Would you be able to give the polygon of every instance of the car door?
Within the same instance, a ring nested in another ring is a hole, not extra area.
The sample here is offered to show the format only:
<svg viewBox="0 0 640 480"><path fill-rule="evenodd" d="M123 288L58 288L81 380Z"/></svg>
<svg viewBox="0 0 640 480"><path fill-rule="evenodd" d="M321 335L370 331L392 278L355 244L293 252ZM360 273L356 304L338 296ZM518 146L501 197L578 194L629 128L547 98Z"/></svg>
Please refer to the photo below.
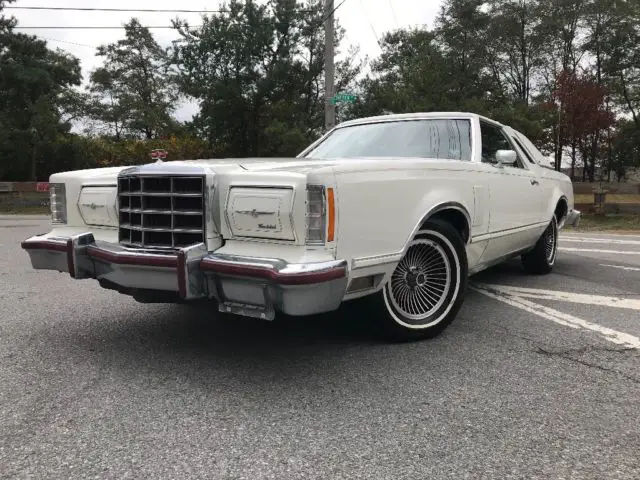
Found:
<svg viewBox="0 0 640 480"><path fill-rule="evenodd" d="M526 248L534 238L541 221L541 202L540 179L537 171L528 166L523 154L502 126L482 119L480 125L482 146L481 157L481 167L489 184L489 235L490 241L484 256L486 261ZM516 152L517 158L515 165L500 165L496 159L496 153L500 150L512 150Z"/></svg>
<svg viewBox="0 0 640 480"><path fill-rule="evenodd" d="M512 129L507 129L510 138L520 150L526 159L531 170L534 171L539 181L540 190L539 195L541 200L540 205L540 222L550 222L550 217L548 207L548 203L553 193L553 184L545 174L549 170L541 164L546 159L542 154L525 135Z"/></svg>

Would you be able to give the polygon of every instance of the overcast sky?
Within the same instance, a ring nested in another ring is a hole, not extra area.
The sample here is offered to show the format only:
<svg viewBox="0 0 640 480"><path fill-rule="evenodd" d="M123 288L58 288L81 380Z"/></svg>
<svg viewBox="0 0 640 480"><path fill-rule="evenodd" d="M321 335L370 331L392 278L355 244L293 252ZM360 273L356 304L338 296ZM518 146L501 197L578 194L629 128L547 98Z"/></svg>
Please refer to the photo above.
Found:
<svg viewBox="0 0 640 480"><path fill-rule="evenodd" d="M380 53L377 40L385 31L422 24L432 26L442 0L347 0L336 11L336 18L346 30L346 37L340 49L346 50L349 45L358 45L362 56L375 57ZM170 25L170 20L178 16L187 19L193 25L199 24L200 14L166 13L121 12L46 11L11 9L6 12L18 18L19 26L120 26L135 15L145 26ZM111 30L39 29L20 31L37 35L48 40L50 48L61 47L81 59L84 78L101 63L101 59L94 56L96 46L116 41L123 37L123 29ZM181 0L177 2L168 0L112 0L108 2L95 0L19 0L10 5L16 7L36 6L55 7L76 7L89 8L93 7L118 8L213 10L219 8L222 0ZM151 31L160 43L166 45L178 35L171 29L158 29ZM195 110L193 105L185 105L176 112L176 116L182 120L189 118ZM335 5L339 5L342 0L335 0Z"/></svg>

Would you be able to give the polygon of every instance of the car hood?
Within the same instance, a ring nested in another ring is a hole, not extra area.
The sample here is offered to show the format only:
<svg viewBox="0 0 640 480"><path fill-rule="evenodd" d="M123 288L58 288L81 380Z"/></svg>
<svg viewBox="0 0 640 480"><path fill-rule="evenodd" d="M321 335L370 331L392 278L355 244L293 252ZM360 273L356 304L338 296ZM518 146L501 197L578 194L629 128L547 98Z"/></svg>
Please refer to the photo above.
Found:
<svg viewBox="0 0 640 480"><path fill-rule="evenodd" d="M81 180L84 184L88 181L95 184L114 184L119 173L128 168L143 173L185 174L191 171L195 174L200 173L203 168L215 173L230 174L237 172L287 172L303 174L333 167L342 166L356 170L373 165L378 166L387 164L391 165L408 161L413 159L397 159L384 157L368 158L343 158L321 159L285 157L281 158L236 158L185 160L163 162L161 161L146 164L116 167L109 167L63 172L52 175L50 182ZM442 160L423 158L420 161L432 161L436 163L443 163Z"/></svg>
<svg viewBox="0 0 640 480"><path fill-rule="evenodd" d="M217 172L248 171L256 172L265 171L282 171L304 173L310 171L333 166L348 160L331 159L333 160L319 159L289 158L243 158L241 159L222 159L198 160L179 162L188 165L195 165L210 169Z"/></svg>

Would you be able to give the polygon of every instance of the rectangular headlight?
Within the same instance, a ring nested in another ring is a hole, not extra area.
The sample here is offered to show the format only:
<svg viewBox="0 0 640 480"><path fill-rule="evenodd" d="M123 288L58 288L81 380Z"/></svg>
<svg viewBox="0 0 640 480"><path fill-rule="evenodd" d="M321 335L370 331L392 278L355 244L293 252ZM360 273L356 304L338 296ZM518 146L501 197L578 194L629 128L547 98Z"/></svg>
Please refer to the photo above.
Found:
<svg viewBox="0 0 640 480"><path fill-rule="evenodd" d="M321 245L325 244L326 220L326 200L325 187L321 185L307 185L306 216L306 245Z"/></svg>
<svg viewBox="0 0 640 480"><path fill-rule="evenodd" d="M50 183L49 186L50 200L51 220L52 224L67 224L67 215L66 192L64 183Z"/></svg>

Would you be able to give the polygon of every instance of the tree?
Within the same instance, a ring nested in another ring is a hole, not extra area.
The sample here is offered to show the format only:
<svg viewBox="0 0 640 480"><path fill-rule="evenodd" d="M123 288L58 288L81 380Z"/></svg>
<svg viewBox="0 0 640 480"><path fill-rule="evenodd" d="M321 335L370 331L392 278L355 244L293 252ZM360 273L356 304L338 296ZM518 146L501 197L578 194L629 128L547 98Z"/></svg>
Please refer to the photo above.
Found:
<svg viewBox="0 0 640 480"><path fill-rule="evenodd" d="M69 108L68 101L71 94L72 87L80 84L81 78L79 60L60 50L53 51L48 49L45 42L35 37L13 32L15 20L0 16L0 124L0 174L5 177L38 180L39 152L44 146L54 141L58 135L68 132L71 126L61 120ZM6 2L2 1L0 7L4 6Z"/></svg>
<svg viewBox="0 0 640 480"><path fill-rule="evenodd" d="M512 101L522 103L528 106L533 92L535 79L543 62L542 54L547 37L540 34L540 27L542 20L540 0L491 0L487 3L488 9L487 14L491 19L487 32L488 44L488 55L495 73L496 81L503 85Z"/></svg>
<svg viewBox="0 0 640 480"><path fill-rule="evenodd" d="M485 0L446 0L437 19L434 31L439 46L442 50L450 88L450 94L452 98L472 98L490 100L486 94L491 93L490 102L503 102L503 84L495 63L496 57L489 55L487 38L490 21L489 15L482 10Z"/></svg>
<svg viewBox="0 0 640 480"><path fill-rule="evenodd" d="M16 24L16 19L13 17L7 17L2 13L6 4L13 3L16 1L14 0L0 0L0 35L10 32Z"/></svg>
<svg viewBox="0 0 640 480"><path fill-rule="evenodd" d="M606 107L605 99L608 93L606 88L598 84L596 80L573 73L565 72L558 77L558 87L554 94L553 98L558 101L561 107L560 116L560 126L563 138L562 144L569 143L572 147L572 176L573 176L576 163L576 152L580 151L584 166L584 172L592 183L595 179L595 174L599 151L599 146L597 140L599 133L613 125L615 120L613 115Z"/></svg>
<svg viewBox="0 0 640 480"><path fill-rule="evenodd" d="M260 6L251 1L230 0L217 15L203 16L201 30L192 29L186 21L175 22L182 38L174 45L175 60L180 69L180 87L182 92L200 102L200 111L193 121L193 128L209 140L212 150L223 156L294 155L321 132L324 95L322 83L324 44L322 22L324 15L322 1L314 0L301 4L288 0L272 0ZM353 51L346 60L337 64L337 88L344 88L354 77L359 66L353 63ZM337 27L334 42L337 48L344 33Z"/></svg>
<svg viewBox="0 0 640 480"><path fill-rule="evenodd" d="M140 25L139 21L133 18L125 26L125 38L115 43L99 47L96 54L105 58L104 65L91 73L89 90L93 98L89 112L91 117L102 123L119 139L125 135L140 136L149 139L171 132L175 127L176 123L171 114L175 111L178 96L175 72L172 67L169 53L158 44L148 29Z"/></svg>
<svg viewBox="0 0 640 480"><path fill-rule="evenodd" d="M613 160L612 165L612 169L619 181L625 177L628 168L640 168L640 132L633 121L621 121L617 127L614 135L612 139L612 154Z"/></svg>
<svg viewBox="0 0 640 480"><path fill-rule="evenodd" d="M450 86L448 81L450 77L442 47L438 44L435 33L425 30L397 30L383 36L380 43L382 51L379 58L374 61L371 66L372 74L361 81L359 91L363 100L352 109L352 116L365 116L379 114L385 111L399 113L423 110L432 110L449 109L457 101L464 98L452 92L457 86Z"/></svg>

